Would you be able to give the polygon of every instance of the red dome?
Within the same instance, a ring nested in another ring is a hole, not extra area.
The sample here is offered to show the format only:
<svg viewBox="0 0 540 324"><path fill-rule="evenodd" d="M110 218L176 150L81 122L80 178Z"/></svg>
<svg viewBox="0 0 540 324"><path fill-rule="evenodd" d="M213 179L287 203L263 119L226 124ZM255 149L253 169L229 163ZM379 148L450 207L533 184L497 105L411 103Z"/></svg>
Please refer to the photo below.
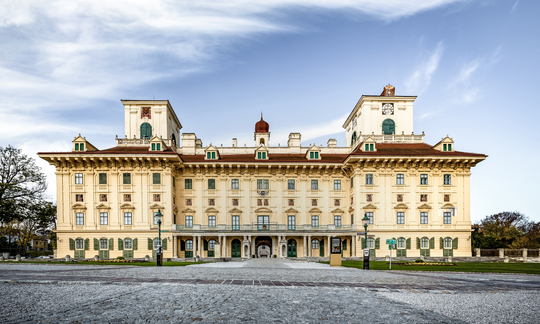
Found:
<svg viewBox="0 0 540 324"><path fill-rule="evenodd" d="M261 120L256 123L255 126L255 132L258 133L268 133L269 131L269 124L263 120L262 115L261 113Z"/></svg>

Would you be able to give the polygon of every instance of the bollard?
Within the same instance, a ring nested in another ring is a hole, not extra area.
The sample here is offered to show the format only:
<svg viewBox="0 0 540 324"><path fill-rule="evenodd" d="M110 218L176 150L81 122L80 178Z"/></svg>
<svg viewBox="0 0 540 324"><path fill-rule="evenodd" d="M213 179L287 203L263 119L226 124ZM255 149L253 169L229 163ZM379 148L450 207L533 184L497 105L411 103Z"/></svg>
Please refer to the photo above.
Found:
<svg viewBox="0 0 540 324"><path fill-rule="evenodd" d="M21 261L21 256L22 255L18 254L16 256L16 261Z"/></svg>
<svg viewBox="0 0 540 324"><path fill-rule="evenodd" d="M499 256L500 258L504 258L504 249L502 248L497 249L499 250Z"/></svg>
<svg viewBox="0 0 540 324"><path fill-rule="evenodd" d="M145 261L148 262L150 261L150 259L149 255L146 255L145 257Z"/></svg>
<svg viewBox="0 0 540 324"><path fill-rule="evenodd" d="M93 259L96 261L99 261L99 256L97 255L95 255Z"/></svg>
<svg viewBox="0 0 540 324"><path fill-rule="evenodd" d="M481 252L480 248L475 248L475 256L477 257L481 257Z"/></svg>
<svg viewBox="0 0 540 324"><path fill-rule="evenodd" d="M528 251L525 247L522 252L523 260L523 262L527 262L527 253Z"/></svg>
<svg viewBox="0 0 540 324"><path fill-rule="evenodd" d="M70 262L71 260L71 259L70 255L66 255L65 260L66 262Z"/></svg>
<svg viewBox="0 0 540 324"><path fill-rule="evenodd" d="M504 258L504 263L509 263L509 258L510 257L506 256Z"/></svg>

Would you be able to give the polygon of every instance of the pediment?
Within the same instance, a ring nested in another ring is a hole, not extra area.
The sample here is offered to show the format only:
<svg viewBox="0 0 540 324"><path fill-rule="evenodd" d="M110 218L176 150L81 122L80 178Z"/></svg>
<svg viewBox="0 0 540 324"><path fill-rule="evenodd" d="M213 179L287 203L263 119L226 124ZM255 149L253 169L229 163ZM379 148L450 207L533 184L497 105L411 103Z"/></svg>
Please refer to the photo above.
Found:
<svg viewBox="0 0 540 324"><path fill-rule="evenodd" d="M408 206L402 203L397 205L393 208L396 209L408 209Z"/></svg>
<svg viewBox="0 0 540 324"><path fill-rule="evenodd" d="M264 207L259 207L261 208L258 208L253 212L258 213L272 213L272 210L268 208Z"/></svg>
<svg viewBox="0 0 540 324"><path fill-rule="evenodd" d="M194 209L190 208L185 208L187 209L182 210L182 213L186 213L193 214L196 212Z"/></svg>
<svg viewBox="0 0 540 324"><path fill-rule="evenodd" d="M370 204L367 205L362 208L364 209L376 209L378 208L374 205L370 203Z"/></svg>
<svg viewBox="0 0 540 324"><path fill-rule="evenodd" d="M255 152L268 152L268 150L265 146L261 144L262 145L260 145L256 148Z"/></svg>
<svg viewBox="0 0 540 324"><path fill-rule="evenodd" d="M210 207L206 209L205 212L206 213L219 213L219 209L218 211L217 209L213 207Z"/></svg>
<svg viewBox="0 0 540 324"><path fill-rule="evenodd" d="M72 209L86 209L86 208L83 204L79 203L75 203L72 207Z"/></svg>
<svg viewBox="0 0 540 324"><path fill-rule="evenodd" d="M444 205L440 208L446 209L449 208L454 208L456 207L452 204L448 203Z"/></svg>
<svg viewBox="0 0 540 324"><path fill-rule="evenodd" d="M127 203L123 203L120 207L122 209L135 209L135 207L131 204Z"/></svg>
<svg viewBox="0 0 540 324"><path fill-rule="evenodd" d="M291 207L292 208L287 208L289 209L285 210L285 213L290 214L294 214L298 213L298 210L295 209Z"/></svg>
<svg viewBox="0 0 540 324"><path fill-rule="evenodd" d="M310 208L309 213L320 213L322 212L321 209L315 207L311 209Z"/></svg>
<svg viewBox="0 0 540 324"><path fill-rule="evenodd" d="M332 209L331 213L338 214L343 214L344 212L342 209L338 208L337 208L333 210Z"/></svg>
<svg viewBox="0 0 540 324"><path fill-rule="evenodd" d="M154 204L150 206L150 209L164 209L166 208L159 204Z"/></svg>
<svg viewBox="0 0 540 324"><path fill-rule="evenodd" d="M431 209L431 206L427 205L429 204L424 204L420 206L419 205L418 209Z"/></svg>
<svg viewBox="0 0 540 324"><path fill-rule="evenodd" d="M98 205L97 204L96 209L109 209L112 207L109 207L109 206L102 203Z"/></svg>
<svg viewBox="0 0 540 324"><path fill-rule="evenodd" d="M349 214L350 213L354 212L354 209L351 205L348 210Z"/></svg>
<svg viewBox="0 0 540 324"><path fill-rule="evenodd" d="M173 208L173 212L176 213L178 212L178 209L175 205Z"/></svg>
<svg viewBox="0 0 540 324"><path fill-rule="evenodd" d="M242 213L242 210L239 209L235 207L236 208L234 208L230 210L229 209L229 213L232 213L237 214Z"/></svg>

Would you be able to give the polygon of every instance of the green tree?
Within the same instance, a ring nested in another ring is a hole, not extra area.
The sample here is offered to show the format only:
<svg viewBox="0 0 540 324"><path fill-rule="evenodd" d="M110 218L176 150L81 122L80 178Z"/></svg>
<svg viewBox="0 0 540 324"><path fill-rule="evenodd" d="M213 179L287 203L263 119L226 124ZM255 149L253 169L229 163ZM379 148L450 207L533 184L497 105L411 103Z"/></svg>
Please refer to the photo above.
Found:
<svg viewBox="0 0 540 324"><path fill-rule="evenodd" d="M515 249L524 248L538 248L540 245L540 223L531 222L528 217L518 212L502 212L500 213L488 216L481 220L479 224L474 224L472 228L472 247L484 249L509 248Z"/></svg>

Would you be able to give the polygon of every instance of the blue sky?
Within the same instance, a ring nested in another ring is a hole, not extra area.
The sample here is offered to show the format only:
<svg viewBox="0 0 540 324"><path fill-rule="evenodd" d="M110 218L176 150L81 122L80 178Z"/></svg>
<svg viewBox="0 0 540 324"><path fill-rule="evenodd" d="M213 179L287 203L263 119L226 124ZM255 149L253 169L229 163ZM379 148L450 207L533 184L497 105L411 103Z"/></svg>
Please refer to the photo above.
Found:
<svg viewBox="0 0 540 324"><path fill-rule="evenodd" d="M325 144L329 138L337 138L339 146L345 144L342 123L362 94L379 94L387 83L395 85L397 94L418 96L415 106L415 133L425 132L427 143L435 144L447 134L454 139L456 150L489 154L489 158L473 169L471 185L471 220L476 221L487 215L503 211L519 211L540 222L540 216L533 206L539 192L539 145L533 132L540 116L537 102L540 48L538 41L540 2L521 0L496 1L466 0L363 0L191 1L0 1L0 146L14 145L33 157L39 151L70 151L72 139L80 133L99 148L113 147L115 134L123 137L123 107L119 99L169 99L184 127L182 132L195 132L205 145L229 145L235 136L242 143L252 144L254 125L262 113L271 126L271 145L285 145L289 132L302 132L303 144ZM50 182L49 195L54 198L54 168L39 160Z"/></svg>

